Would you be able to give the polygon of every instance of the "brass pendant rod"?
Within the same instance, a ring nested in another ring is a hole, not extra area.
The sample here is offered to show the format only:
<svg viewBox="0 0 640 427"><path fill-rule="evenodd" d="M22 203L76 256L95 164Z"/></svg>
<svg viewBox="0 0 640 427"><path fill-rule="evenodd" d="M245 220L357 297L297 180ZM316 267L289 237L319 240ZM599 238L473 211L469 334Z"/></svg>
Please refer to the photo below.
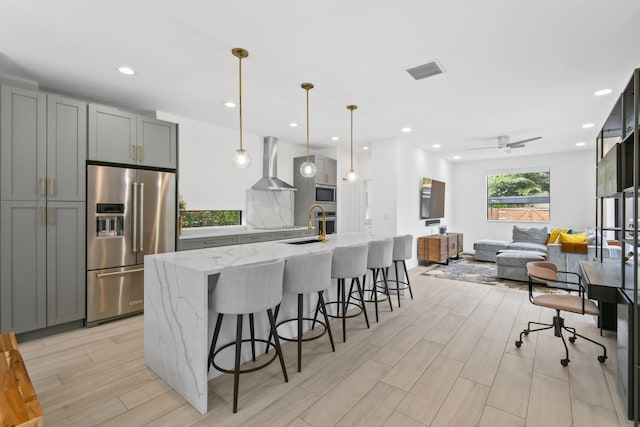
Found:
<svg viewBox="0 0 640 427"><path fill-rule="evenodd" d="M350 110L351 132L350 130L350 170L353 170L353 111L358 108L357 107L356 105L346 105L348 106L346 108Z"/></svg>
<svg viewBox="0 0 640 427"><path fill-rule="evenodd" d="M243 130L242 113L242 58L243 57L239 56L239 110L239 119L240 141L240 150L244 149L243 148L243 133L242 128Z"/></svg>
<svg viewBox="0 0 640 427"><path fill-rule="evenodd" d="M309 83L303 83L302 82L301 87L306 90L306 131L307 153L307 162L309 162L310 149L309 138L309 90L313 88L313 84Z"/></svg>

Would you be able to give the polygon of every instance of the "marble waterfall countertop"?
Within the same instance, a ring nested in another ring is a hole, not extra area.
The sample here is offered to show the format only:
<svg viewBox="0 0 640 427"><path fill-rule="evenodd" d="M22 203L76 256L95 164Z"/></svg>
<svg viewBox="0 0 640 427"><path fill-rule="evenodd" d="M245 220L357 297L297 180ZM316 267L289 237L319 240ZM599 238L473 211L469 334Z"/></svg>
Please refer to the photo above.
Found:
<svg viewBox="0 0 640 427"><path fill-rule="evenodd" d="M237 245L145 256L144 293L144 363L180 394L201 413L207 413L207 380L221 374L215 368L208 372L208 353L217 314L209 308L209 292L215 285L218 273L226 266L248 264L282 258L298 254L309 253L366 242L392 236L375 236L364 233L329 234L326 243L318 242L296 245L287 242L310 239L304 238ZM230 326L235 322L230 321L224 324L220 333L220 342L231 342L235 335L235 327ZM256 335L268 335L266 316L256 316ZM288 315L287 311L290 304L283 300L281 313ZM305 310L312 316L316 305L309 303ZM243 354L243 360L247 360L251 355Z"/></svg>
<svg viewBox="0 0 640 427"><path fill-rule="evenodd" d="M258 228L247 226L226 226L222 227L206 227L182 228L182 234L178 236L178 240L220 236L224 236L259 233L266 233L276 231L282 231L306 229L306 226L284 226L280 227Z"/></svg>

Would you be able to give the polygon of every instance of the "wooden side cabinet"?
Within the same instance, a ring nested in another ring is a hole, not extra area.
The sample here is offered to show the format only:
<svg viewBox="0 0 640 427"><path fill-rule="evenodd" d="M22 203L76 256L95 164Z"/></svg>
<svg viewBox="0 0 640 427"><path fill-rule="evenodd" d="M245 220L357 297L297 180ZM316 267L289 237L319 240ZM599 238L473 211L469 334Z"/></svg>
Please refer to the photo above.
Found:
<svg viewBox="0 0 640 427"><path fill-rule="evenodd" d="M457 258L463 249L463 233L447 233L445 234L437 234L418 238L418 261L426 261L447 264L450 258Z"/></svg>

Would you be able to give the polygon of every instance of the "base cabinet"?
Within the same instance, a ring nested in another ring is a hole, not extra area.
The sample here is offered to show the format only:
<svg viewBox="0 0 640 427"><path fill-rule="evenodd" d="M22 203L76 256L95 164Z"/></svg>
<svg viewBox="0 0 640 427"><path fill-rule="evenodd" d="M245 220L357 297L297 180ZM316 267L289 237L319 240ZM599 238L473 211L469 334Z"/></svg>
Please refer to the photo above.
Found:
<svg viewBox="0 0 640 427"><path fill-rule="evenodd" d="M85 318L84 240L85 202L76 202L2 201L0 205L1 227L0 260L0 332L21 333Z"/></svg>
<svg viewBox="0 0 640 427"><path fill-rule="evenodd" d="M418 261L425 261L441 263L448 263L449 258L457 258L463 249L463 237L462 233L448 233L444 234L437 234L418 238Z"/></svg>

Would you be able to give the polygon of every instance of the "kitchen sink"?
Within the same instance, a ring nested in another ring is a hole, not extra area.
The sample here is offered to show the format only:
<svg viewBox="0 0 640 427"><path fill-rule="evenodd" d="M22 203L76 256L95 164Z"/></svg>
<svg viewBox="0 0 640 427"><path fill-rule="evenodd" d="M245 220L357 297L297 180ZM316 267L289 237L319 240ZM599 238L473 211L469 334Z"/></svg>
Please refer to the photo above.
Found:
<svg viewBox="0 0 640 427"><path fill-rule="evenodd" d="M321 243L321 241L317 239L311 239L309 240L303 240L297 241L285 242L283 243L294 245L299 245L317 243Z"/></svg>

